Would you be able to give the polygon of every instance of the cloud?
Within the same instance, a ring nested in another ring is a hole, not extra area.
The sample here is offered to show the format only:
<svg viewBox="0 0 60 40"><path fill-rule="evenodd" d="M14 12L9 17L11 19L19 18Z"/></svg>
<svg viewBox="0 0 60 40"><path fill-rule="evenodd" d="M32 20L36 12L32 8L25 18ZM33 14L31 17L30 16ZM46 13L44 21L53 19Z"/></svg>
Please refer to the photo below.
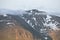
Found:
<svg viewBox="0 0 60 40"><path fill-rule="evenodd" d="M42 9L40 8L47 10L60 10L60 0L0 0L0 8L11 9L15 10L18 9L31 9L35 8Z"/></svg>

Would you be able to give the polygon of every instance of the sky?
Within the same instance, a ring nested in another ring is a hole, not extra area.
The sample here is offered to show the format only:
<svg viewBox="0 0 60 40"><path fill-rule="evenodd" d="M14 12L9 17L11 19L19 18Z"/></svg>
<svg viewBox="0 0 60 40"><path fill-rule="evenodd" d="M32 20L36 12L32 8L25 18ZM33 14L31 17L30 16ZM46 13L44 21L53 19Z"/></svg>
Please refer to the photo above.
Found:
<svg viewBox="0 0 60 40"><path fill-rule="evenodd" d="M0 0L0 9L10 9L14 10L25 9L39 9L48 10L53 11L51 10L60 12L60 0Z"/></svg>

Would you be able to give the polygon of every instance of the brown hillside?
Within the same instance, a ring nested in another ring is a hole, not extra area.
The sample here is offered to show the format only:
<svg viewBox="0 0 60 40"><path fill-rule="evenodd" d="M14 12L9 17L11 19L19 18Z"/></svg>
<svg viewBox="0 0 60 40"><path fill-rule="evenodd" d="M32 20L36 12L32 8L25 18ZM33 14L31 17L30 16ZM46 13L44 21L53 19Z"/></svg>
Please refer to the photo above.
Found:
<svg viewBox="0 0 60 40"><path fill-rule="evenodd" d="M33 38L32 33L31 33L28 31L16 25L15 26L11 26L7 27L2 30L0 30L0 40L33 40Z"/></svg>
<svg viewBox="0 0 60 40"><path fill-rule="evenodd" d="M60 30L56 30L58 31L50 31L49 34L53 40L60 40Z"/></svg>

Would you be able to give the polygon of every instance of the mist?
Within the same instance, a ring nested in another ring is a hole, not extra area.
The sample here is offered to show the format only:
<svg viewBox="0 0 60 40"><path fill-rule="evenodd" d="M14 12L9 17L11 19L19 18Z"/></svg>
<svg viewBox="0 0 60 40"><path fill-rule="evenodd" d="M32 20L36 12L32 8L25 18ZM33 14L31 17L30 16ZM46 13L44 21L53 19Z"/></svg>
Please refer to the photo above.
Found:
<svg viewBox="0 0 60 40"><path fill-rule="evenodd" d="M19 9L24 10L35 9L44 10L50 12L56 12L57 16L58 15L60 14L60 0L0 0L0 9L4 9L17 10L21 10Z"/></svg>

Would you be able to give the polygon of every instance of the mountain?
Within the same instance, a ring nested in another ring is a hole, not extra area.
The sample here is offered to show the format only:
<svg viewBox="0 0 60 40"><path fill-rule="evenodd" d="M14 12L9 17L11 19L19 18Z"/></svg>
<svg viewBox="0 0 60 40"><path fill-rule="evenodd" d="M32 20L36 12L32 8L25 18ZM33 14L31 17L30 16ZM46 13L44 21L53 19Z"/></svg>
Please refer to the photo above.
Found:
<svg viewBox="0 0 60 40"><path fill-rule="evenodd" d="M31 10L31 11L26 13L26 14L23 14L22 18L31 26L34 28L37 26L37 28L41 26L43 29L44 27L48 27L49 26L50 29L52 29L52 30L59 30L60 27L59 27L60 26L60 17L57 16L54 16L54 15L49 15L49 14L46 14L46 12L43 11L39 11L38 12L34 9L35 11ZM51 26L54 26L51 28ZM43 27L42 26L43 26ZM40 29L40 28L39 29ZM38 29L37 30L38 30Z"/></svg>
<svg viewBox="0 0 60 40"><path fill-rule="evenodd" d="M47 12L38 10L36 9L31 9L33 10L28 10L22 11L18 10L16 11L8 10L10 11L6 10L2 11L0 9L0 12L2 15L0 15L0 40L30 40L28 39L33 40L60 40L60 34L58 34L60 31L60 17L53 15L49 15ZM5 11L5 12L4 13L4 11ZM2 13L3 13L4 14L2 14ZM58 35L59 35L59 36L58 37ZM8 36L9 36L9 37L8 38ZM27 36L28 36L28 37L27 38Z"/></svg>
<svg viewBox="0 0 60 40"><path fill-rule="evenodd" d="M39 33L32 28L25 22L24 21L22 18L17 15L5 14L8 16L0 15L0 40L34 40L36 35L37 40L41 38L39 37L41 37ZM34 38L33 39L33 37L34 37Z"/></svg>
<svg viewBox="0 0 60 40"><path fill-rule="evenodd" d="M0 15L0 40L16 40L17 39L16 34L18 35L18 40L27 40L27 39L33 40L33 39L39 40L42 37L42 35L41 36L40 33L33 29L30 25L28 25L21 17L17 15L6 14L6 16L3 15ZM26 39L25 39L25 35L27 36L28 35L28 37L26 37ZM24 33L27 33L27 34L23 35ZM21 36L21 39L20 39L20 36ZM18 31L16 32L16 30ZM21 34L20 33L21 32ZM9 36L9 37L8 36ZM23 36L23 37L22 36ZM34 37L34 38L33 38ZM43 39L43 38L42 39Z"/></svg>
<svg viewBox="0 0 60 40"><path fill-rule="evenodd" d="M60 17L57 16L54 16L54 15L49 15L49 14L47 14L47 12L44 11L39 11L40 10L32 9L32 10L28 10L28 11L26 11L27 13L26 14L23 14L22 18L25 20L25 22L27 22L31 27L43 35L44 35L43 38L48 39L49 40L48 36L50 34L49 31L53 31L53 34L55 31L60 31ZM49 33L49 34L48 33ZM59 38L60 38L60 37ZM59 40L60 40L60 39Z"/></svg>

